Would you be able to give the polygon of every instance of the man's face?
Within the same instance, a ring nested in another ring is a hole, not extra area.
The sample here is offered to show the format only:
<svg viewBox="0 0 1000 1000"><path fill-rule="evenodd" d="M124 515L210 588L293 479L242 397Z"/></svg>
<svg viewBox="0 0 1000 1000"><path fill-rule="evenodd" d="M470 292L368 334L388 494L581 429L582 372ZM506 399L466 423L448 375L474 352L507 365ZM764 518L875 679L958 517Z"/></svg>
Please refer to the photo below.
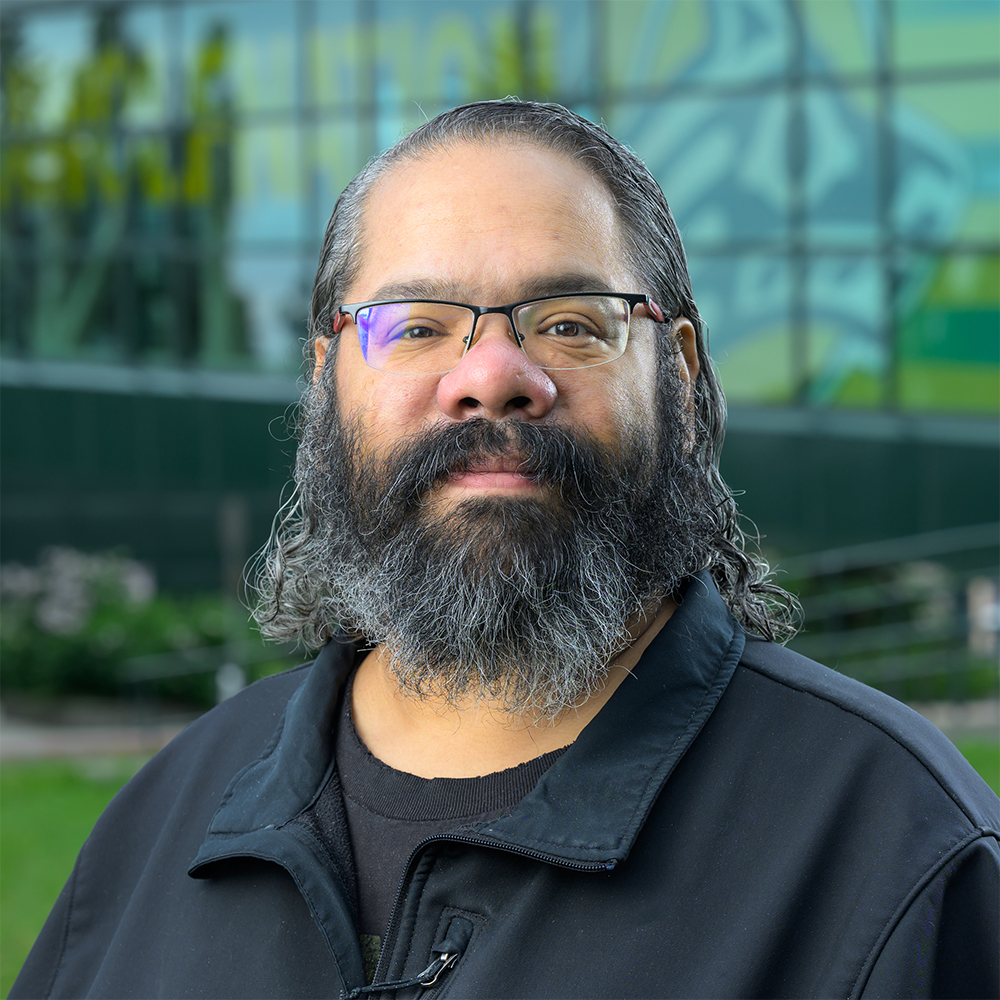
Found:
<svg viewBox="0 0 1000 1000"><path fill-rule="evenodd" d="M341 330L333 371L323 371L326 342L317 344L317 371L298 457L299 487L313 526L303 563L311 592L322 594L321 613L388 649L403 691L499 697L511 712L557 713L597 690L633 616L674 591L688 574L703 565L713 523L696 466L690 459L689 389L697 361L661 349L668 330L637 310L624 356L592 369L542 371L515 344L504 315L482 316L477 340L455 369L443 375L386 374L366 366L353 325ZM625 265L612 201L597 180L565 158L531 146L506 144L498 147L458 146L397 167L375 187L365 213L360 274L346 294L347 302L425 297L493 306L561 291L644 291Z"/></svg>
<svg viewBox="0 0 1000 1000"><path fill-rule="evenodd" d="M530 145L504 143L495 147L461 144L397 166L375 186L365 212L362 267L346 296L347 303L404 297L425 297L493 306L565 290L643 291L624 262L617 219L609 193L589 172L559 154ZM415 375L378 372L365 364L353 325L347 324L336 352L336 388L341 416L358 427L364 445L377 457L404 439L438 426L478 417L551 424L584 432L614 450L622 432L650 425L655 408L656 326L640 306L633 317L626 354L615 362L588 369L545 371L533 365L512 340L507 318L499 314L480 317L477 341L454 370L444 375ZM542 487L498 462L455 476L436 487L433 504L448 506L485 493L528 497Z"/></svg>

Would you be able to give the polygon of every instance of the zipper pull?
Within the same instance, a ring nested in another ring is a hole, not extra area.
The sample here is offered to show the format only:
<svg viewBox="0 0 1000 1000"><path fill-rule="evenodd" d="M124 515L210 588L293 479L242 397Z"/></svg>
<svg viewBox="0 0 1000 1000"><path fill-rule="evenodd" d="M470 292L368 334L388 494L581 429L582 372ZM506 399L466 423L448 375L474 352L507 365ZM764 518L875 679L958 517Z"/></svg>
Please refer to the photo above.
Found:
<svg viewBox="0 0 1000 1000"><path fill-rule="evenodd" d="M420 976L423 986L433 985L444 970L456 962L464 951L471 937L473 930L473 925L469 920L459 917L454 917L449 923L444 938L431 949L431 954L440 956ZM424 979L434 969L433 978Z"/></svg>
<svg viewBox="0 0 1000 1000"><path fill-rule="evenodd" d="M357 1000L364 995L379 992L396 991L416 986L427 987L434 985L444 970L456 963L465 949L472 935L473 925L469 920L459 917L453 917L449 923L443 939L430 950L434 958L427 968L410 979L388 982L374 983L341 993L340 1000Z"/></svg>
<svg viewBox="0 0 1000 1000"><path fill-rule="evenodd" d="M457 960L459 956L457 953L444 953L426 969L416 977L416 983L422 986L427 987L434 985L436 983L442 972Z"/></svg>

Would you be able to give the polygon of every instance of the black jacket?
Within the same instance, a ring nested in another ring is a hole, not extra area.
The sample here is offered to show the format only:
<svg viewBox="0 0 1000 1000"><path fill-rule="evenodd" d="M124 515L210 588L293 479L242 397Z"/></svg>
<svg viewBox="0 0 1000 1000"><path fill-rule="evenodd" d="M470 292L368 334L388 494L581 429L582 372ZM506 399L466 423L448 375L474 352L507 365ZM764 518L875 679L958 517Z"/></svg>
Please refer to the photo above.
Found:
<svg viewBox="0 0 1000 1000"><path fill-rule="evenodd" d="M465 950L429 990L403 989L398 997L977 997L997 994L998 801L940 732L902 705L780 647L744 635L706 578L698 577L678 610L601 713L511 814L454 836L424 842L408 863L376 978L405 979L431 964L442 938L457 928ZM312 664L257 683L194 723L143 769L113 800L86 845L10 997L330 997L364 984L362 961L353 921L353 869L345 826L329 794L322 828L310 812L328 780L334 780L331 719L354 656L349 644L334 642Z"/></svg>

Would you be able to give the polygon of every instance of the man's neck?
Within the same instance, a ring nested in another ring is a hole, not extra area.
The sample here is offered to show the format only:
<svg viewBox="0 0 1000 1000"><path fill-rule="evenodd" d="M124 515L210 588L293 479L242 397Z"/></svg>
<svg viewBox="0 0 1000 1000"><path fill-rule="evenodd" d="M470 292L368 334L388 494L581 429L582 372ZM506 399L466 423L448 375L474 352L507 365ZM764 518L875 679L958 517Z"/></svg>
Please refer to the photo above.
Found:
<svg viewBox="0 0 1000 1000"><path fill-rule="evenodd" d="M677 608L668 598L653 616L637 616L619 654L612 661L604 686L578 707L566 710L554 720L537 721L508 715L493 704L476 699L455 707L442 698L414 698L403 695L388 665L388 651L381 645L368 654L359 666L353 685L352 713L359 736L375 757L396 769L423 777L475 777L510 768L572 743L627 678L648 645Z"/></svg>

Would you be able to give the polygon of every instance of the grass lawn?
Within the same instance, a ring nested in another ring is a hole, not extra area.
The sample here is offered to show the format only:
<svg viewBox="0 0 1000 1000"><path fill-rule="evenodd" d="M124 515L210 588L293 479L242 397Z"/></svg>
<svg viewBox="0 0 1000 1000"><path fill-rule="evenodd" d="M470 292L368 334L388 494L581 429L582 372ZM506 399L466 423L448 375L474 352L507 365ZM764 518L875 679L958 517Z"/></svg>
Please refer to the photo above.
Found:
<svg viewBox="0 0 1000 1000"><path fill-rule="evenodd" d="M71 871L77 852L109 800L143 763L142 759L122 757L4 763L0 768L0 994L5 998L47 915Z"/></svg>
<svg viewBox="0 0 1000 1000"><path fill-rule="evenodd" d="M998 742L985 739L968 739L956 741L956 745L966 758L996 793L1000 796L1000 746Z"/></svg>
<svg viewBox="0 0 1000 1000"><path fill-rule="evenodd" d="M122 757L69 761L10 762L0 766L0 995L6 997L24 959L73 866L75 856L103 808L119 788L144 763L142 759ZM1000 793L1000 743L988 740L965 740L957 746L996 792Z"/></svg>

